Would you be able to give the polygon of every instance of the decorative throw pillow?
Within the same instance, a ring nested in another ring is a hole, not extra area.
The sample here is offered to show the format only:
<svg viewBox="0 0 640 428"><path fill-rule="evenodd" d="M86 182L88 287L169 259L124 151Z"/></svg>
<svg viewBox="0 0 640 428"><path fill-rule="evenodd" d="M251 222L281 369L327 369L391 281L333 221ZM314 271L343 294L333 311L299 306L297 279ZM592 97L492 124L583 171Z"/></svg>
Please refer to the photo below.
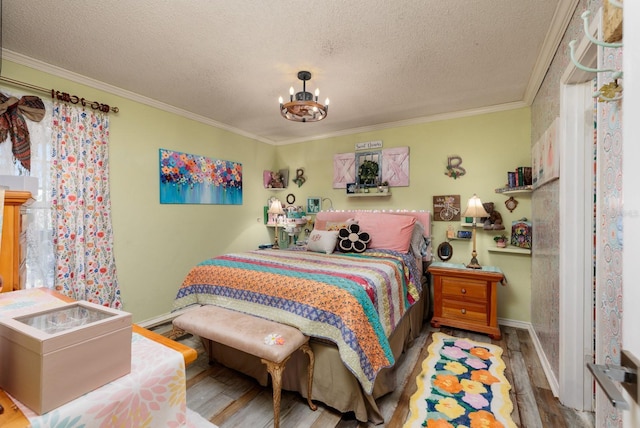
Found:
<svg viewBox="0 0 640 428"><path fill-rule="evenodd" d="M339 222L327 221L326 224L325 230L334 231L338 231L341 229L345 228L351 224L353 223L357 223L356 219L351 218L344 221Z"/></svg>
<svg viewBox="0 0 640 428"><path fill-rule="evenodd" d="M416 220L415 217L385 213L380 213L358 212L355 217L359 225L362 229L370 231L371 241L368 248L377 249L385 249L394 250L406 254L409 250L412 234Z"/></svg>
<svg viewBox="0 0 640 428"><path fill-rule="evenodd" d="M319 252L329 254L333 253L334 249L336 248L336 244L338 237L338 231L325 231L314 229L308 237L307 249L308 251Z"/></svg>
<svg viewBox="0 0 640 428"><path fill-rule="evenodd" d="M360 226L356 223L352 223L338 232L338 249L343 252L352 252L361 253L365 251L370 240L369 234L360 230Z"/></svg>

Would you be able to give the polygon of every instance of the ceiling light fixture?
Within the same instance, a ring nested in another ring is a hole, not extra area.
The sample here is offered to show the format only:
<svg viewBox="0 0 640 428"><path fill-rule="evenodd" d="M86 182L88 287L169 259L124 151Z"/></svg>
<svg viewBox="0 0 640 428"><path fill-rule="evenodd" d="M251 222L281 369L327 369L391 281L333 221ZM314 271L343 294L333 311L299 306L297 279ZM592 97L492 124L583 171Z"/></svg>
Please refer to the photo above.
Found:
<svg viewBox="0 0 640 428"><path fill-rule="evenodd" d="M325 99L325 105L318 103L319 90L315 89L315 95L306 91L306 82L311 79L312 74L308 71L299 71L297 75L299 80L303 81L303 90L294 94L294 88L290 87L290 101L283 104L283 98L279 97L280 109L281 115L288 120L300 122L316 122L322 120L327 116L329 104L329 99Z"/></svg>

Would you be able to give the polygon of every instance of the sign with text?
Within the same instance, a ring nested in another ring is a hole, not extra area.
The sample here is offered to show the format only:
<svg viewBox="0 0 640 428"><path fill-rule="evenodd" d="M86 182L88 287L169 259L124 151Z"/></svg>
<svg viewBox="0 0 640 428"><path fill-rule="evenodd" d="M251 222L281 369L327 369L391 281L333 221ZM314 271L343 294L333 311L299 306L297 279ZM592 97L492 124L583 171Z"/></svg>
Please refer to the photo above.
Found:
<svg viewBox="0 0 640 428"><path fill-rule="evenodd" d="M355 150L361 150L378 149L383 147L383 144L381 140L375 140L377 141L360 142L356 143L355 146Z"/></svg>
<svg viewBox="0 0 640 428"><path fill-rule="evenodd" d="M460 195L445 195L441 196L433 196L433 205L434 221L460 221Z"/></svg>

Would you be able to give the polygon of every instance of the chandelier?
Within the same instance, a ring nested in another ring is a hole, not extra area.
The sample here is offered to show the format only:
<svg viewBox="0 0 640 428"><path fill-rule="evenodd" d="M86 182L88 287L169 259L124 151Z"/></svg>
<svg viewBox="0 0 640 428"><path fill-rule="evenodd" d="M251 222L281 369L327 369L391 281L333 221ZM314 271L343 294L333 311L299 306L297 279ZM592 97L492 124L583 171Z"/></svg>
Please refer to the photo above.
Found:
<svg viewBox="0 0 640 428"><path fill-rule="evenodd" d="M327 116L329 104L329 99L325 99L325 105L318 103L319 90L315 89L315 95L306 91L306 83L312 76L310 72L306 71L299 71L297 75L299 80L303 81L303 90L294 94L294 88L290 87L290 101L283 104L283 98L279 97L280 109L281 115L288 120L300 122L314 122L322 120Z"/></svg>

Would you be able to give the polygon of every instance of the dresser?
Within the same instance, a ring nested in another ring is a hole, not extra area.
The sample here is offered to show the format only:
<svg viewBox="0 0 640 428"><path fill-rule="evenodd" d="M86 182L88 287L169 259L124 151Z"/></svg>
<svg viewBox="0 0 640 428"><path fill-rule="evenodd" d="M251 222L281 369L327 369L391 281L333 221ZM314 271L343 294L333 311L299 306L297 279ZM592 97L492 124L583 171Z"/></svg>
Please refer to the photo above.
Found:
<svg viewBox="0 0 640 428"><path fill-rule="evenodd" d="M6 190L5 194L2 229L2 238L0 250L0 274L3 279L2 292L12 291L24 288L26 277L26 208L33 200L29 191L14 191Z"/></svg>
<svg viewBox="0 0 640 428"><path fill-rule="evenodd" d="M497 321L497 312L498 306L497 287L500 282L504 285L504 276L498 267L484 266L480 269L470 269L461 264L435 262L427 268L432 278L434 302L434 313L431 322L432 326L438 328L443 325L487 334L493 339L498 340L502 337Z"/></svg>

